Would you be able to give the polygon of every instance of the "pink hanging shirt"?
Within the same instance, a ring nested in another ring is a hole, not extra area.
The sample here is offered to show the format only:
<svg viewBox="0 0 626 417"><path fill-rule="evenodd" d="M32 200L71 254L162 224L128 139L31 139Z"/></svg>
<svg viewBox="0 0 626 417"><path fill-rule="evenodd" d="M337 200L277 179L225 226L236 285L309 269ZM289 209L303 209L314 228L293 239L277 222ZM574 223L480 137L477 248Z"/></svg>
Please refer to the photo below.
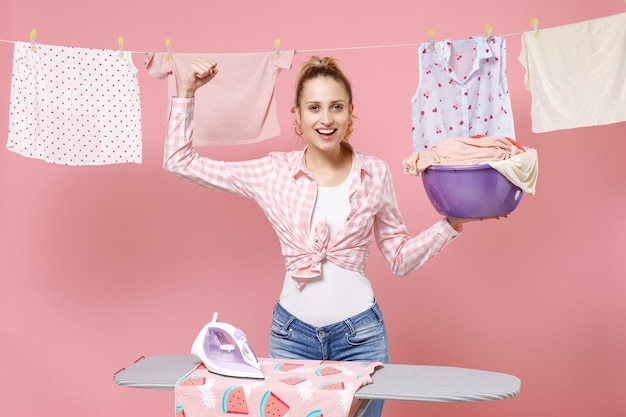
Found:
<svg viewBox="0 0 626 417"><path fill-rule="evenodd" d="M295 51L280 51L277 59L274 52L252 53L205 53L201 54L181 53L168 55L167 53L147 53L145 65L150 75L157 78L168 78L168 97L177 96L177 88L191 64L197 57L206 56L217 62L219 73L212 81L196 92L193 125L195 146L235 145L257 142L278 136L281 132L276 110L275 83L280 70L290 70Z"/></svg>

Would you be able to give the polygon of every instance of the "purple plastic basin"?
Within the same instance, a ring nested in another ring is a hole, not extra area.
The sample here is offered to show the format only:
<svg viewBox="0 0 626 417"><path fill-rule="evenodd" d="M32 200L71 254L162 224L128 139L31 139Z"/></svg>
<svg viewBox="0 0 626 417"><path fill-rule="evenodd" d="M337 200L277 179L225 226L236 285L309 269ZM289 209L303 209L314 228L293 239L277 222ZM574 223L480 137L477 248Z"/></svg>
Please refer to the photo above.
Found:
<svg viewBox="0 0 626 417"><path fill-rule="evenodd" d="M511 182L503 175L489 165L452 166L432 165L422 172L422 178L426 193L435 209L444 216L464 218L480 218L504 215L510 213L518 206L523 194L522 190Z"/></svg>

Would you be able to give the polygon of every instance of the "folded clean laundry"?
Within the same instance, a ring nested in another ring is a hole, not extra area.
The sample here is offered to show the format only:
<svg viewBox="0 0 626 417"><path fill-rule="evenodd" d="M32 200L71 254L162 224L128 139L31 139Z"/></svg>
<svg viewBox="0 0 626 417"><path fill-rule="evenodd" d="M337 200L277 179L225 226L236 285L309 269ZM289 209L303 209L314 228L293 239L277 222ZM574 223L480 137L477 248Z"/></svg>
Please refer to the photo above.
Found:
<svg viewBox="0 0 626 417"><path fill-rule="evenodd" d="M112 51L38 44L35 53L29 43L15 42L11 88L8 143L5 148L24 156L43 160L52 163L70 165L98 165L120 163L142 163L142 143L140 93L137 68L133 65L131 52Z"/></svg>
<svg viewBox="0 0 626 417"><path fill-rule="evenodd" d="M443 139L430 149L414 153L403 161L406 173L413 175L419 175L431 165L464 166L488 164L502 174L511 182L527 193L534 196L538 174L538 159L536 150L521 145L513 139L502 137L496 137L477 135L472 137L452 138Z"/></svg>
<svg viewBox="0 0 626 417"><path fill-rule="evenodd" d="M626 45L626 13L540 30L536 38L534 32L523 32L521 49L519 60L526 70L524 79L525 85L531 94L531 109L532 131L538 133L589 126L602 125L626 121L626 61L625 57Z"/></svg>
<svg viewBox="0 0 626 417"><path fill-rule="evenodd" d="M168 98L177 95L177 88L192 62L199 56L206 56L217 62L219 73L209 84L196 92L194 114L194 146L238 145L257 142L279 136L281 132L276 108L275 83L280 72L291 68L295 50L280 51L277 59L274 52L250 53L173 53L147 53L145 65L150 75L158 79L167 78L168 84Z"/></svg>
<svg viewBox="0 0 626 417"><path fill-rule="evenodd" d="M506 160L492 161L485 162L503 175L511 182L521 189L525 194L534 195L536 191L536 186L538 175L538 155L536 150L532 148L526 148L525 152L516 155Z"/></svg>
<svg viewBox="0 0 626 417"><path fill-rule="evenodd" d="M409 158L405 159L404 163L405 167L409 168L411 174L419 174L429 166L434 165L474 165L489 161L500 160L505 160L526 150L515 141L509 138L502 137L478 136L473 137L446 138L441 140L438 144L427 150L413 153Z"/></svg>

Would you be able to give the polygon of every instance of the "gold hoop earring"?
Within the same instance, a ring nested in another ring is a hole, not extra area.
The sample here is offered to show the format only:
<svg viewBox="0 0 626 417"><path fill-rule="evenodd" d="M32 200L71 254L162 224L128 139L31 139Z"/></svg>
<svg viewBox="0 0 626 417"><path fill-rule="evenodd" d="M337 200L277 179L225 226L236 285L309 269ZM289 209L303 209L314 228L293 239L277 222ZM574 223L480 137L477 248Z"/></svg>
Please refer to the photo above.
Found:
<svg viewBox="0 0 626 417"><path fill-rule="evenodd" d="M304 132L302 126L298 121L294 121L294 130L297 136L300 137L302 136Z"/></svg>
<svg viewBox="0 0 626 417"><path fill-rule="evenodd" d="M350 137L354 130L354 122L352 118L353 117L351 117L348 122L348 124L346 132L344 136L344 140L347 141L348 141Z"/></svg>

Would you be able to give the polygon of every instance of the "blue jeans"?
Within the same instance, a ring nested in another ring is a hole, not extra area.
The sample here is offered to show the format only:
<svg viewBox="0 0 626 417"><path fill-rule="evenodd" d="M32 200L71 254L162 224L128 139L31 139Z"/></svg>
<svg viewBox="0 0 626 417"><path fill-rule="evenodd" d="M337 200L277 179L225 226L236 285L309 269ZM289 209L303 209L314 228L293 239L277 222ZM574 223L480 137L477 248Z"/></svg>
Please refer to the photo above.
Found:
<svg viewBox="0 0 626 417"><path fill-rule="evenodd" d="M340 322L317 328L299 320L277 303L274 309L270 337L269 353L271 358L346 361L378 361L382 363L389 363L389 354L386 331L382 313L376 301L372 306L365 311L357 315ZM381 415L384 400L373 400L363 417L376 417Z"/></svg>

